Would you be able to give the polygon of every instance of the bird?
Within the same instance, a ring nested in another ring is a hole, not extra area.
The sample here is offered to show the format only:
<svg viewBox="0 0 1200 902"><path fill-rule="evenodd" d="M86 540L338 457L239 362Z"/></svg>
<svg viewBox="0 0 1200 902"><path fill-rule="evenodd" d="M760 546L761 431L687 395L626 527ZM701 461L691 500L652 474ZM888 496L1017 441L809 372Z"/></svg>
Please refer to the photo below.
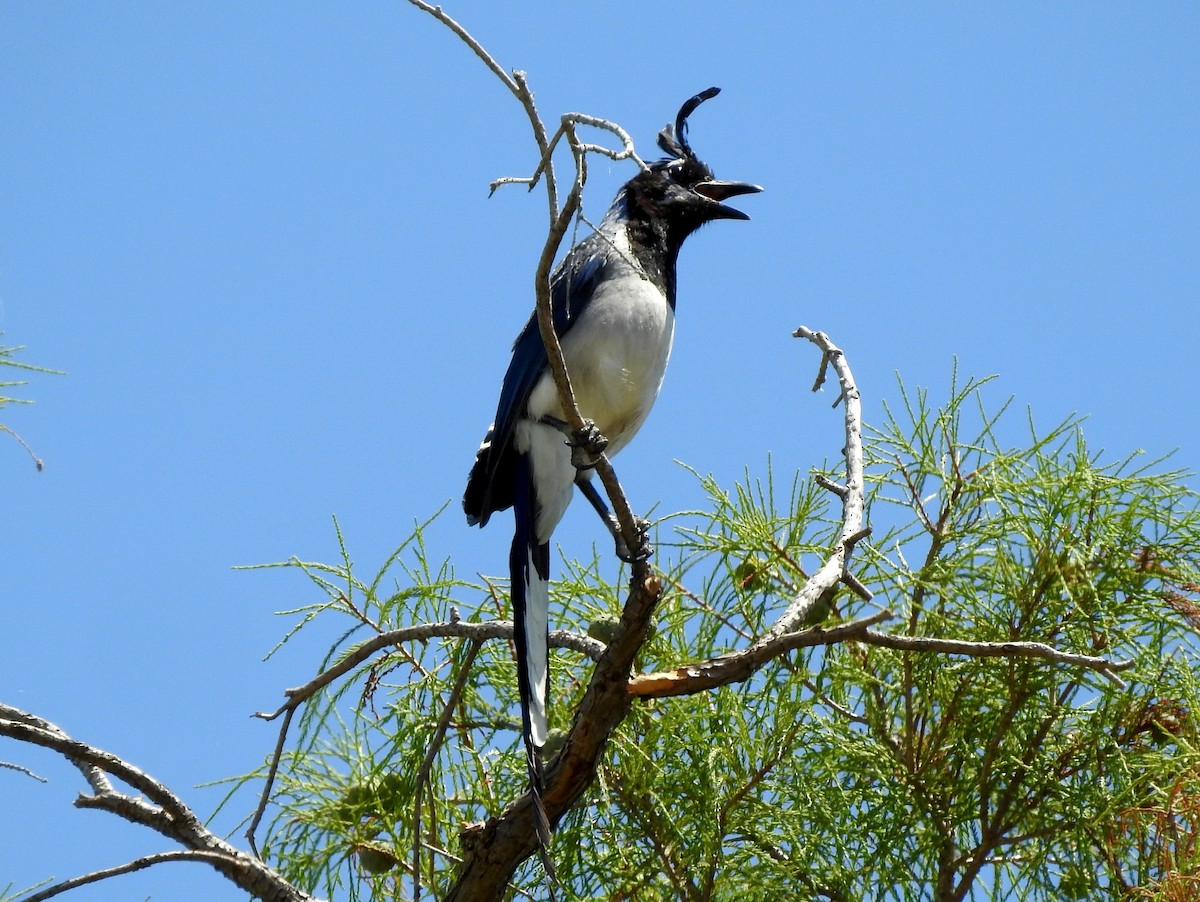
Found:
<svg viewBox="0 0 1200 902"><path fill-rule="evenodd" d="M697 157L686 136L689 114L720 91L715 86L690 98L658 136L658 144L668 157L650 164L623 185L599 225L570 249L550 279L552 317L580 413L589 427L588 451L615 454L625 447L643 424L660 391L673 342L676 301L676 261L683 242L700 227L715 220L748 220L748 215L723 203L731 197L762 191L760 186L746 182L716 180L711 168ZM494 513L513 507L515 529L509 559L522 734L543 846L550 832L541 803L541 754L547 738L548 616L551 536L578 487L617 537L615 522L591 481L587 453L573 446L534 311L515 341L493 422L478 450L464 493L463 507L469 525L485 526ZM618 554L627 559L644 554L646 549L628 549L618 540Z"/></svg>

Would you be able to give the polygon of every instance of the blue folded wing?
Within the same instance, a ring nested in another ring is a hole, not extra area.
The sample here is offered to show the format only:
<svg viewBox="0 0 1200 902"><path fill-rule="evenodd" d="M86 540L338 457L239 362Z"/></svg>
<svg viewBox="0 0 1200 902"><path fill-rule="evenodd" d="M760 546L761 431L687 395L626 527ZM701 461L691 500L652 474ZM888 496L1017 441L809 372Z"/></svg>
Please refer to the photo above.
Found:
<svg viewBox="0 0 1200 902"><path fill-rule="evenodd" d="M494 422L480 449L470 475L464 499L464 508L470 523L484 525L492 513L513 506L513 485L517 477L515 455L512 445L516 424L524 414L530 394L546 369L548 361L535 310L514 342L512 357L503 382ZM608 242L593 234L574 247L552 276L551 287L552 317L556 334L562 338L585 310L604 274L607 258Z"/></svg>

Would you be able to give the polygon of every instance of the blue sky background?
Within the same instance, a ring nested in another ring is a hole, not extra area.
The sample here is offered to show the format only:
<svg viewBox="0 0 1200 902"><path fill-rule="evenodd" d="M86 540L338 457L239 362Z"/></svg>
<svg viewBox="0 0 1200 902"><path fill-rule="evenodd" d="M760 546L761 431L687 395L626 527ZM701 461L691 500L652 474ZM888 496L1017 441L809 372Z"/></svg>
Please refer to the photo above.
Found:
<svg viewBox="0 0 1200 902"><path fill-rule="evenodd" d="M47 463L39 475L17 443L0 436L0 696L140 765L208 814L221 793L196 784L252 769L271 750L276 728L249 718L311 674L333 625L261 662L287 625L272 612L316 600L299 573L233 571L232 566L291 557L335 561L334 513L358 564L371 572L419 520L452 501L428 534L432 556L452 555L460 574L503 572L507 522L471 532L456 509L468 466L493 411L510 344L532 305L531 279L544 232L545 198L511 187L487 198L489 180L531 172L536 154L522 110L474 56L434 20L403 3L6 3L0 12L0 343L29 346L22 359L68 373L36 377L22 395L38 402L3 415ZM772 454L780 471L803 470L838 453L840 420L809 392L817 355L789 335L800 322L826 331L849 353L872 419L896 395L894 373L943 397L956 355L961 375L1001 374L988 397L1015 397L1014 438L1026 404L1045 427L1078 411L1091 447L1117 459L1138 448L1200 468L1195 349L1200 330L1200 6L1193 3L1117 4L447 3L505 67L526 69L546 119L575 110L621 122L651 159L654 137L686 97L714 83L725 91L692 118L691 141L720 176L762 183L764 194L739 200L752 222L713 224L690 241L681 258L676 349L657 410L616 467L637 509L680 510L700 503L697 486L674 459L731 481ZM0 769L0 887L109 866L168 846L147 832L69 805L83 784L56 759L4 743L0 755L51 778L46 786ZM203 867L175 864L74 894L73 899L234 900L242 896ZM633 165L593 161L586 210L596 220ZM603 539L587 506L575 505L558 537L570 554Z"/></svg>

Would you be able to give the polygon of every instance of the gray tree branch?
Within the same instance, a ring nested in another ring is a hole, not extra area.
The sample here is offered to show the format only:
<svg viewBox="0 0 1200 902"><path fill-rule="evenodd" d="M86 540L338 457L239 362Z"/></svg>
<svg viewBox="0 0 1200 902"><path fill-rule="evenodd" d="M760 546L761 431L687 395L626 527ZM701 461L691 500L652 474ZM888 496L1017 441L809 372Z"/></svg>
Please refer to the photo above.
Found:
<svg viewBox="0 0 1200 902"><path fill-rule="evenodd" d="M163 862L192 860L207 863L240 888L267 902L316 902L315 898L295 887L258 858L241 851L208 830L188 806L165 785L118 756L75 739L56 726L22 710L0 703L0 735L58 753L80 770L92 792L75 800L78 807L99 809L147 827L184 847L184 851L164 853L83 875L42 890L24 901L44 899L80 886ZM143 798L117 790L110 777L136 790Z"/></svg>

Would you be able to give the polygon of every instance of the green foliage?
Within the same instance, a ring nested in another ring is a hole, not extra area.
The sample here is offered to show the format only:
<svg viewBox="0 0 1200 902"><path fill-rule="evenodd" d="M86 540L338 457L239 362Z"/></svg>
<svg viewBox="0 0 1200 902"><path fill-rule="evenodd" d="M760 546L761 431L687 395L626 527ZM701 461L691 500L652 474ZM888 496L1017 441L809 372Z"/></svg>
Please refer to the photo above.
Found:
<svg viewBox="0 0 1200 902"><path fill-rule="evenodd" d="M1077 419L1011 440L1012 418L986 411L983 383L967 382L936 406L925 391L905 392L866 443L873 537L855 547L854 571L877 595L871 603L842 591L811 622L840 622L888 608L890 633L978 642L1038 641L1068 652L1136 662L1119 683L1091 670L1046 660L956 655L847 643L792 653L768 663L749 680L711 692L638 704L616 735L592 792L558 827L552 850L567 900L825 899L1193 899L1200 866L1196 656L1200 606L1200 510L1181 473L1130 458L1109 464L1087 449ZM411 897L418 866L421 885L439 896L452 879L460 826L497 814L524 789L514 670L507 641L440 638L402 644L364 662L306 704L281 767L264 851L305 888L347 899ZM839 528L835 497L799 475L782 494L769 467L726 490L700 474L709 509L670 517L676 539L657 544L666 590L639 666L665 670L741 647L767 629L830 546ZM291 616L346 624L321 667L327 667L379 632L413 624L507 618L504 584L459 580L448 562L433 564L420 529L367 582L359 581L345 547L339 565L286 562L307 574L324 598ZM609 563L566 561L553 588L554 625L603 639L621 609L623 587L605 577ZM552 726L565 731L592 667L582 654L553 652ZM517 885L532 886L540 877L533 863L518 873Z"/></svg>
<svg viewBox="0 0 1200 902"><path fill-rule="evenodd" d="M56 371L36 366L14 359L14 355L24 350L24 346L8 347L0 346L0 368L9 368L23 371L50 374L62 374ZM25 386L28 382L24 380L0 380L0 410L11 404L29 404L33 402L28 399L16 398L6 394L7 390ZM0 423L0 433L5 433L19 444L31 457L39 471L43 469L43 462L14 430L5 424Z"/></svg>
<svg viewBox="0 0 1200 902"><path fill-rule="evenodd" d="M0 346L0 366L30 372L55 373L55 371L32 365L15 359L15 355L24 350L24 346L18 346L8 347ZM29 383L24 380L0 380L0 391L6 391L12 388L22 387ZM19 403L26 404L33 403L27 399L11 397L5 394L0 394L0 409L9 404Z"/></svg>

